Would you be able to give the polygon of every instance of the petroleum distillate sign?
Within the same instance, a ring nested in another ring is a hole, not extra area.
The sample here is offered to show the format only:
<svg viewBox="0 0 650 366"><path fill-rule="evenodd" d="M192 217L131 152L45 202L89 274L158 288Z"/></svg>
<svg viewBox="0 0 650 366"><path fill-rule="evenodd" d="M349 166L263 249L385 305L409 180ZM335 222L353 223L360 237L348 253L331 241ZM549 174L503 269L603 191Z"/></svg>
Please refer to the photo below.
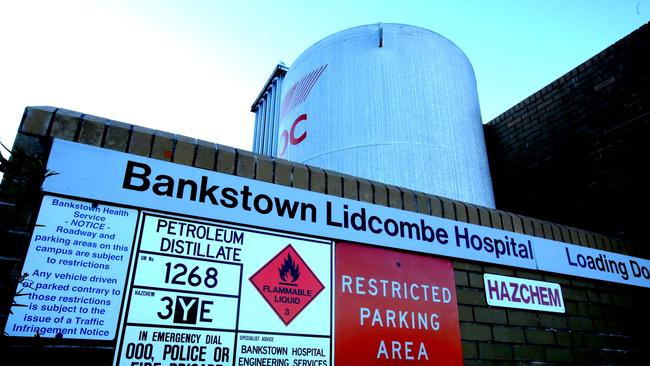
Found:
<svg viewBox="0 0 650 366"><path fill-rule="evenodd" d="M291 365L302 362L330 364L331 332L330 316L323 319L318 316L331 311L329 290L331 246L329 242L224 224L177 215L143 212L138 227L127 291L129 295L124 307L125 320L117 344L115 365L258 365L262 364ZM309 266L316 258L320 264Z"/></svg>
<svg viewBox="0 0 650 366"><path fill-rule="evenodd" d="M449 260L353 244L337 243L336 248L335 347L335 364L339 366L354 365L462 365L462 357L453 268Z"/></svg>

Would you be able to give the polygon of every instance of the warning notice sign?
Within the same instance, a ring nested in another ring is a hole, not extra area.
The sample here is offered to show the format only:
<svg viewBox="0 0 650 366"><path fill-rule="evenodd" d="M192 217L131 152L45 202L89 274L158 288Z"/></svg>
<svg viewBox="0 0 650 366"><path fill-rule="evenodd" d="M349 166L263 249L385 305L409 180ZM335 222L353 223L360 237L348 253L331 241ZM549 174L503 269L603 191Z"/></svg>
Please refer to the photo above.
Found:
<svg viewBox="0 0 650 366"><path fill-rule="evenodd" d="M46 195L43 199L37 222L21 274L20 284L5 329L6 334L11 336L74 339L111 340L115 338L119 312L129 260L134 229L138 215L137 211L116 206Z"/></svg>
<svg viewBox="0 0 650 366"><path fill-rule="evenodd" d="M335 301L335 362L336 366L355 365L400 365L406 362L411 365L463 365L453 269L452 263L448 260L378 248L338 242L335 252L335 274L336 278Z"/></svg>
<svg viewBox="0 0 650 366"><path fill-rule="evenodd" d="M292 246L288 245L254 275L250 279L260 293L285 324L289 324L323 289L323 285Z"/></svg>

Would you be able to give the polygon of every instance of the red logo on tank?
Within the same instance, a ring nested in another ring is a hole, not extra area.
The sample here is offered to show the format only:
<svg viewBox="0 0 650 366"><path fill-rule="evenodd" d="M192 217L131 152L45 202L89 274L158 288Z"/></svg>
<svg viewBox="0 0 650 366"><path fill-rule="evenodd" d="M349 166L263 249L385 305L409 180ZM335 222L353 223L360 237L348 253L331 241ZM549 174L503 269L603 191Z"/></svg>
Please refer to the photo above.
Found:
<svg viewBox="0 0 650 366"><path fill-rule="evenodd" d="M296 107L303 103L309 95L312 89L328 65L326 64L320 66L304 76L298 81L294 83L284 96L279 115L281 120ZM278 144L278 157L284 157L288 147L297 145L304 141L307 137L307 130L303 131L300 135L296 136L297 126L308 119L307 113L302 113L291 123L290 127L283 129L280 134Z"/></svg>
<svg viewBox="0 0 650 366"><path fill-rule="evenodd" d="M311 270L293 247L289 244L249 279L254 286L283 322L286 326L300 314L325 287Z"/></svg>

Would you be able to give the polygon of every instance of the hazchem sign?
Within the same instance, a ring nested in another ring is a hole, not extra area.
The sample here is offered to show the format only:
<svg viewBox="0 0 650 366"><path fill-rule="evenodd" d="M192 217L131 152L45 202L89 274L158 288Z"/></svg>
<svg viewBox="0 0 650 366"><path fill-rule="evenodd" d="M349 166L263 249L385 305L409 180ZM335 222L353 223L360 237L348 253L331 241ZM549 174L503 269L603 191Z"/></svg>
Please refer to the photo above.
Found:
<svg viewBox="0 0 650 366"><path fill-rule="evenodd" d="M484 274L484 284L487 303L491 306L495 306L553 312L564 313L565 310L561 287L559 284L547 282L517 278L491 274Z"/></svg>
<svg viewBox="0 0 650 366"><path fill-rule="evenodd" d="M339 366L374 365L401 365L406 363L416 365L462 365L462 356L453 267L451 261L373 247L342 243L337 243L336 248L336 286L335 307L336 311L335 332L335 364Z"/></svg>
<svg viewBox="0 0 650 366"><path fill-rule="evenodd" d="M117 346L115 365L162 365L197 364L224 365L228 364L255 365L267 362L283 365L306 361L330 363L331 333L331 283L331 243L326 241L224 224L213 221L194 219L177 215L143 212L133 253L133 266L129 278L128 295L123 311L125 318ZM319 352L304 352L305 347Z"/></svg>

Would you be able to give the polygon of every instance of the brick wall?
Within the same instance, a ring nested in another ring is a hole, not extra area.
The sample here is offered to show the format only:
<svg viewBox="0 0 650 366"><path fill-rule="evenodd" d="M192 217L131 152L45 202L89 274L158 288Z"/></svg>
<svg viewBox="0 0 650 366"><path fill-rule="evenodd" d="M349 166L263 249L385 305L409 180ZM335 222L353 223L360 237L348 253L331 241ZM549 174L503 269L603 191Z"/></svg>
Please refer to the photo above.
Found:
<svg viewBox="0 0 650 366"><path fill-rule="evenodd" d="M454 260L458 305L463 351L466 365L630 364L639 359L648 359L650 351L646 346L646 329L650 326L644 303L640 300L650 294L646 289L465 261ZM495 228L626 254L630 254L631 246L620 239L503 211L486 208L286 161L253 154L242 150L66 110L48 107L32 107L26 109L15 144L45 161L53 136L81 143L273 183ZM6 178L2 186L0 212L6 223L0 230L0 238L3 244L0 254L2 316L0 326L4 328L8 309L31 234L29 225L34 223L38 197L26 201L16 196L15 185ZM482 277L485 272L561 283L567 313L561 314L490 307L486 303ZM20 357L26 364L63 364L68 365L111 364L114 347L113 342L89 342L49 339L11 339L2 337L2 354Z"/></svg>
<svg viewBox="0 0 650 366"><path fill-rule="evenodd" d="M497 208L645 243L645 220L636 207L647 207L650 203L644 176L650 161L647 143L650 130L650 23L642 27L524 100L489 123L485 127ZM637 248L643 253L649 253L647 246Z"/></svg>

